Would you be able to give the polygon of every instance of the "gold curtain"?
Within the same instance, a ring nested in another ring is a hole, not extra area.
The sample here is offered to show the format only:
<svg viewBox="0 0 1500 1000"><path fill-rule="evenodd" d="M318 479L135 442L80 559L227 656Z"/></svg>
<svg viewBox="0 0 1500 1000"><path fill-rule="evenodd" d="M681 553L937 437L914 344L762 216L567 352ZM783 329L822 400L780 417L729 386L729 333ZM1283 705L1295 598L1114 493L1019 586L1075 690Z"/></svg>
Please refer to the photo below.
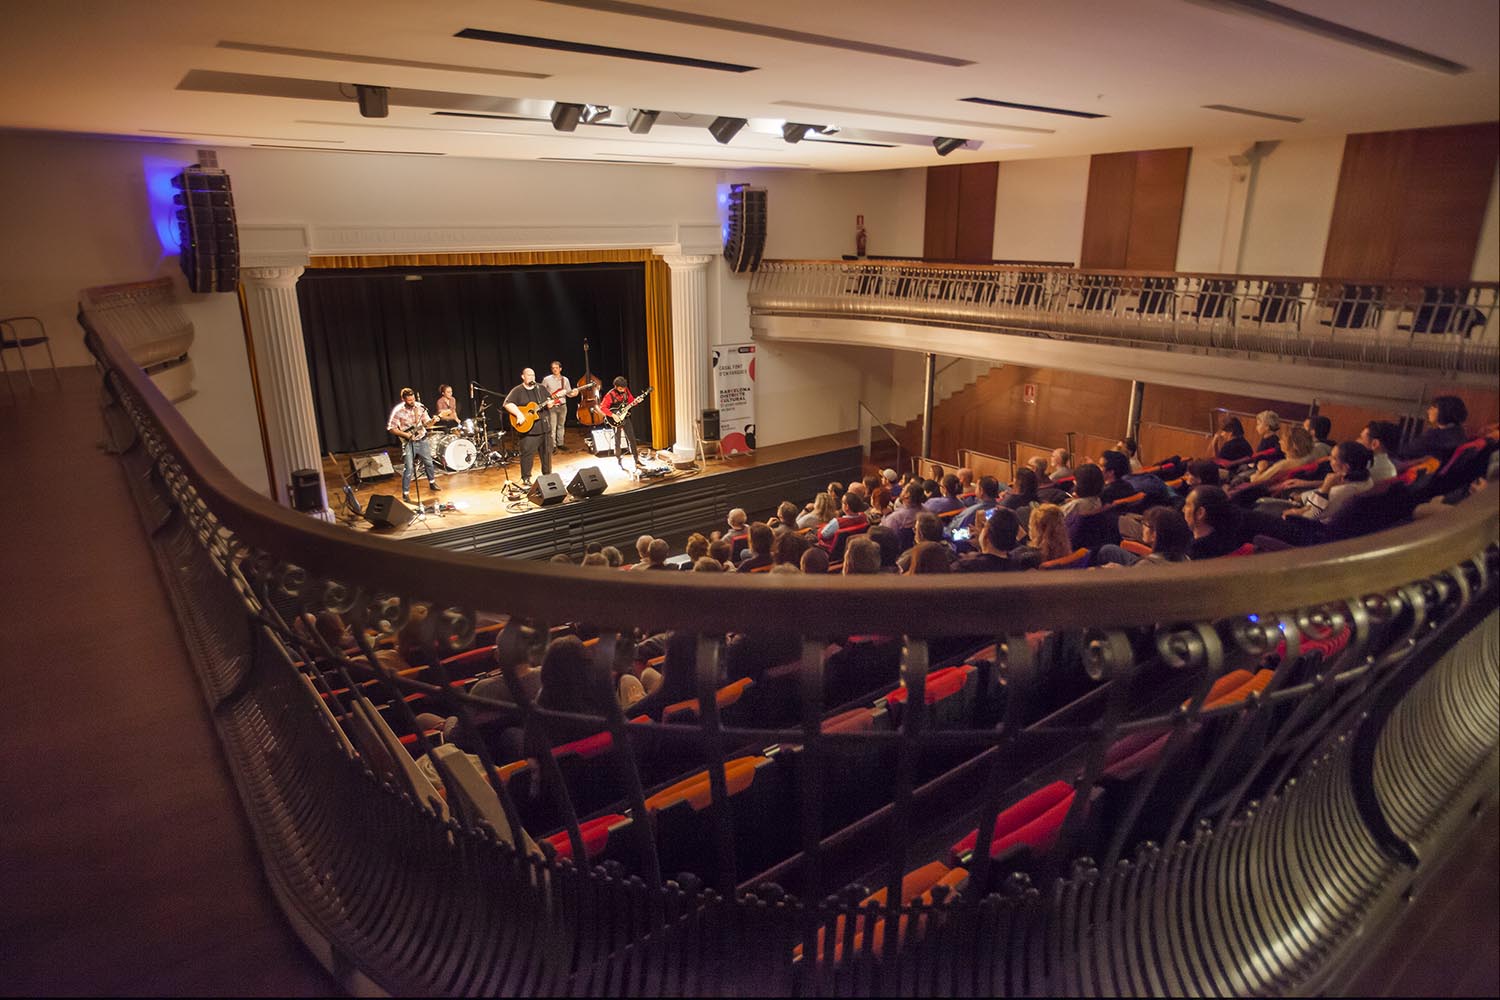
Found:
<svg viewBox="0 0 1500 1000"><path fill-rule="evenodd" d="M648 379L654 390L649 400L653 429L653 448L665 448L671 444L675 433L670 270L664 260L647 249L583 249L531 251L331 255L313 255L307 266L311 268L340 269L406 267L499 267L623 262L640 262L644 264L645 303L648 365Z"/></svg>

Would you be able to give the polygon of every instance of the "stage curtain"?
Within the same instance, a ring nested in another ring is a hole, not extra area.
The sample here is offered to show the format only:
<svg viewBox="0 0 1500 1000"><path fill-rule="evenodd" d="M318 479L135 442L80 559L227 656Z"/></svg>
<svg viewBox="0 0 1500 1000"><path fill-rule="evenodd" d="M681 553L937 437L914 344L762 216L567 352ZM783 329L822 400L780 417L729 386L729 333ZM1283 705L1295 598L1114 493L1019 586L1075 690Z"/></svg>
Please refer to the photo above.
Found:
<svg viewBox="0 0 1500 1000"><path fill-rule="evenodd" d="M474 415L468 387L471 381L502 395L518 382L522 367L533 367L541 378L555 357L574 381L583 370L583 341L590 341L592 367L606 383L623 372L637 388L649 383L647 304L643 261L568 265L427 267L404 265L398 270L309 268L297 283L320 441L325 452L361 451L393 444L384 426L401 387L410 385L430 407L441 381L454 385L462 418ZM491 398L492 431L500 425L499 398ZM651 430L637 425L643 440L655 439L654 410Z"/></svg>
<svg viewBox="0 0 1500 1000"><path fill-rule="evenodd" d="M657 449L670 447L675 430L675 398L673 376L672 326L670 268L662 258L653 256L645 264L646 324L648 367L651 383L655 388L649 400L653 431L653 444Z"/></svg>

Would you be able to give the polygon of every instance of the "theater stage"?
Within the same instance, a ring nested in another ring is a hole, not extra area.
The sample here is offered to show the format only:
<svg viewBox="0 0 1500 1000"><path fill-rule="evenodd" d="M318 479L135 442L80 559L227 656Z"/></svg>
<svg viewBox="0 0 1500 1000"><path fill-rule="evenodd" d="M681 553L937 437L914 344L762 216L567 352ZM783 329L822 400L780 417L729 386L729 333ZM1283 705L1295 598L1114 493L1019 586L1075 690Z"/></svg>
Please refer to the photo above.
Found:
<svg viewBox="0 0 1500 1000"><path fill-rule="evenodd" d="M554 455L553 470L567 483L582 466L597 466L609 486L604 495L585 500L569 497L561 503L541 508L525 499L506 499L506 482L519 484L519 466L457 472L439 470L437 499L458 509L414 519L401 528L373 528L365 519L340 518L348 528L450 549L519 558L546 558L559 551L578 557L587 541L621 546L633 560L634 540L647 532L678 544L692 531L720 527L729 508L744 507L753 518L769 516L783 499L803 504L832 480L847 482L863 473L857 433L852 431L761 448L752 455L710 459L695 469L675 470L660 478L637 480L610 457L597 458L579 449L583 438L570 427L567 441L574 449ZM376 482L350 483L363 510L375 494L400 495L399 449L392 449L397 474ZM341 476L349 477L349 460L342 455L324 461L330 502L337 512L342 507ZM422 498L430 509L433 498L422 481Z"/></svg>

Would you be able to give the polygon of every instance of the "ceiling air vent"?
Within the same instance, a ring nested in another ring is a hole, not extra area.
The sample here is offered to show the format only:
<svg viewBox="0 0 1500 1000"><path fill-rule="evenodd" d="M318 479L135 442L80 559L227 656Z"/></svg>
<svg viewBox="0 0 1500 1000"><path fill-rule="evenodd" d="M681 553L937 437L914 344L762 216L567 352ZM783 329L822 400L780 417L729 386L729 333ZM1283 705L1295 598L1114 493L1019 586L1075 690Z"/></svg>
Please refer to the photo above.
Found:
<svg viewBox="0 0 1500 1000"><path fill-rule="evenodd" d="M475 28L467 28L455 33L454 37L582 54L618 58L734 73L752 72L756 67L719 61L555 39L551 39Z"/></svg>
<svg viewBox="0 0 1500 1000"><path fill-rule="evenodd" d="M1073 117L1088 119L1095 119L1109 117L1103 114L1007 101L980 97L968 97L959 99L964 102L996 107Z"/></svg>

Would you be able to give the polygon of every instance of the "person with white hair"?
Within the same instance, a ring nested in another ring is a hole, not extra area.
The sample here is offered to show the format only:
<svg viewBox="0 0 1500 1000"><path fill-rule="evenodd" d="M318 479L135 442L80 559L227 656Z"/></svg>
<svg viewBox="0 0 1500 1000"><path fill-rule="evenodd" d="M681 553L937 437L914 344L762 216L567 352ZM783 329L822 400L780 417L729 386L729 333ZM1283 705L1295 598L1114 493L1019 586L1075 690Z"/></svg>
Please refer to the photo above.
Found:
<svg viewBox="0 0 1500 1000"><path fill-rule="evenodd" d="M654 536L646 533L638 537L636 544L636 549L638 556L638 562L632 565L631 570L645 570L651 568L650 549L652 544L655 540Z"/></svg>

